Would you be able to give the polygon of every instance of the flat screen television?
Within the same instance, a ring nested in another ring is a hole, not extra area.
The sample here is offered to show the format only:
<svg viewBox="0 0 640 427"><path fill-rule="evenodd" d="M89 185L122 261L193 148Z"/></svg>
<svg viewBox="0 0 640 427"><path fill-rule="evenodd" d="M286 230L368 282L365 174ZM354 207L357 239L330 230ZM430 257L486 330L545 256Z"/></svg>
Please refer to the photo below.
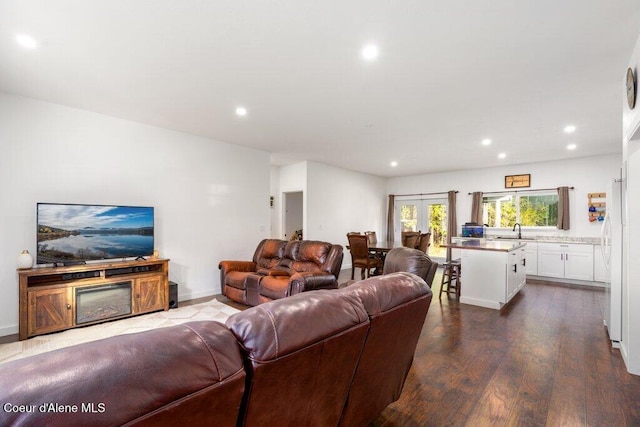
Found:
<svg viewBox="0 0 640 427"><path fill-rule="evenodd" d="M86 261L151 256L154 249L154 207L42 203L37 203L37 264L69 264L82 263Z"/></svg>

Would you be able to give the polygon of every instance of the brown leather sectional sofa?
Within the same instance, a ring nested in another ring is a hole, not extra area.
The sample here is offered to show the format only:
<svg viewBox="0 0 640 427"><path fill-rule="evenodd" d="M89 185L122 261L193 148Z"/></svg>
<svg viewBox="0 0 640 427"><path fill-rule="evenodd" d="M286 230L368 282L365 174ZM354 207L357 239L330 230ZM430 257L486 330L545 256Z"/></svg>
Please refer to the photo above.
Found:
<svg viewBox="0 0 640 427"><path fill-rule="evenodd" d="M342 265L344 247L321 241L289 241L274 239L266 239L260 242L251 261L221 261L219 264L222 292L227 297L237 302L252 306L297 294L308 290L329 289L338 289L337 279Z"/></svg>
<svg viewBox="0 0 640 427"><path fill-rule="evenodd" d="M422 279L410 273L396 273L364 280L343 289L308 292L257 306L231 316L224 325L217 322L196 322L111 338L70 347L0 365L0 425L82 425L101 426L116 425L317 426L364 426L376 418L386 406L399 398L432 297L431 291Z"/></svg>

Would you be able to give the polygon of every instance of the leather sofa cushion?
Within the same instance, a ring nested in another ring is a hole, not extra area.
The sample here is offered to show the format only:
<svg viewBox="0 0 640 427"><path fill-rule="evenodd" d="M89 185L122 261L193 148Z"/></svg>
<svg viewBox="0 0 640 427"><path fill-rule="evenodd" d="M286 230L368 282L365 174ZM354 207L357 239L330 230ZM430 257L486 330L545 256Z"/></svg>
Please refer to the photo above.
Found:
<svg viewBox="0 0 640 427"><path fill-rule="evenodd" d="M286 243L286 241L275 239L266 239L258 256L255 261L258 268L264 268L269 269L275 267L283 256Z"/></svg>
<svg viewBox="0 0 640 427"><path fill-rule="evenodd" d="M301 241L300 247L297 260L296 261L300 263L312 263L319 267L323 265L327 259L327 257L331 248L331 244L325 242L313 241ZM312 271L310 270L295 270L298 271Z"/></svg>
<svg viewBox="0 0 640 427"><path fill-rule="evenodd" d="M244 391L245 373L239 347L234 335L219 322L195 322L133 334L127 334L52 351L24 359L0 364L0 375L2 379L2 397L4 401L24 405L41 405L45 403L56 403L62 405L78 405L77 413L48 412L16 413L0 411L0 425L87 425L95 426L132 424L161 425L172 419L186 425L235 425ZM82 403L94 403L96 411L99 403L104 404L104 413L81 412Z"/></svg>
<svg viewBox="0 0 640 427"><path fill-rule="evenodd" d="M322 271L322 267L325 263L332 246L331 244L325 242L315 241L293 241L288 244L285 250L284 256L280 263L279 268L285 268L291 276L296 272L311 272Z"/></svg>
<svg viewBox="0 0 640 427"><path fill-rule="evenodd" d="M290 276L287 275L283 276L279 276L267 276L263 277L260 281L260 294L271 299L278 299L283 298L288 296Z"/></svg>
<svg viewBox="0 0 640 427"><path fill-rule="evenodd" d="M291 241L287 243L283 256L283 258L294 260L297 258L301 242L299 241Z"/></svg>
<svg viewBox="0 0 640 427"><path fill-rule="evenodd" d="M247 272L236 271L232 271L227 273L225 277L225 285L233 287L237 289L246 290L246 284L245 280L248 275L253 273Z"/></svg>
<svg viewBox="0 0 640 427"><path fill-rule="evenodd" d="M426 284L423 279L412 273L404 272L395 273L373 277L364 281L357 282L350 286L340 291L353 295L357 295L362 301L367 312L371 316L377 316L401 305L426 295L430 295L433 293Z"/></svg>

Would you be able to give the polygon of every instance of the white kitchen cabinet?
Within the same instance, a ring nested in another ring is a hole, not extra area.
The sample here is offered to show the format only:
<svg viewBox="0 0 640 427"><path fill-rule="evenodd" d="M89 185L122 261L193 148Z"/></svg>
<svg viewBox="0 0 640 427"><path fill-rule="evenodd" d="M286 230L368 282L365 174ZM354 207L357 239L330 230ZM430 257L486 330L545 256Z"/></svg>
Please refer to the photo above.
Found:
<svg viewBox="0 0 640 427"><path fill-rule="evenodd" d="M564 278L564 252L555 244L548 244L539 244L538 247L537 259L538 263L538 275L546 277Z"/></svg>
<svg viewBox="0 0 640 427"><path fill-rule="evenodd" d="M571 244L549 243L538 243L538 275L540 276L589 281L594 281L594 260L593 245L589 244Z"/></svg>
<svg viewBox="0 0 640 427"><path fill-rule="evenodd" d="M538 275L538 244L536 241L517 239L506 239L502 238L498 241L504 241L526 243L525 251L526 275Z"/></svg>
<svg viewBox="0 0 640 427"><path fill-rule="evenodd" d="M526 252L525 248L519 248L508 253L506 291L506 302L508 302L524 285L526 281Z"/></svg>
<svg viewBox="0 0 640 427"><path fill-rule="evenodd" d="M525 252L526 274L529 275L538 275L538 242L533 242L527 241L525 249L524 247Z"/></svg>

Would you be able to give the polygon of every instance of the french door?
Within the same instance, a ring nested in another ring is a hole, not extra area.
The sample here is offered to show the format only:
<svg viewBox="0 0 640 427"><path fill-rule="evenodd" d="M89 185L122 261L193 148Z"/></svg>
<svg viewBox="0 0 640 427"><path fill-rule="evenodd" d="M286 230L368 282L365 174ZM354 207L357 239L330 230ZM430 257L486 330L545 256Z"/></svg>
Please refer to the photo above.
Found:
<svg viewBox="0 0 640 427"><path fill-rule="evenodd" d="M418 200L414 199L412 200L396 200L396 239L400 240L400 232L405 231L420 231L423 233L431 232L431 243L428 249L429 256L438 260L446 258L446 249L441 245L446 244L447 232L447 199L428 199Z"/></svg>

